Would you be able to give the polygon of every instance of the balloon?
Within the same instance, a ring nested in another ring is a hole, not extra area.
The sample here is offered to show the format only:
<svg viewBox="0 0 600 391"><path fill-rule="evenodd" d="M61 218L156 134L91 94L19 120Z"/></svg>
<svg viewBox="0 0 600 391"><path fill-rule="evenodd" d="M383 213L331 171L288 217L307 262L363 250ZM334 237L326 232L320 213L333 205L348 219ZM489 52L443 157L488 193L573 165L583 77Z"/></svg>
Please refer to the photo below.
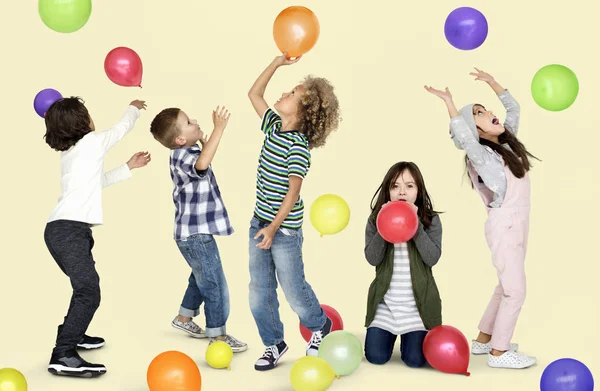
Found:
<svg viewBox="0 0 600 391"><path fill-rule="evenodd" d="M562 358L551 363L546 367L541 377L540 386L540 391L594 391L594 380L591 371L581 362L577 360L569 358Z"/></svg>
<svg viewBox="0 0 600 391"><path fill-rule="evenodd" d="M147 381L150 391L197 391L201 390L202 381L200 371L197 365L190 357L183 353L176 351L168 351L158 355L150 364L147 373Z"/></svg>
<svg viewBox="0 0 600 391"><path fill-rule="evenodd" d="M11 368L4 368L0 370L0 391L28 391L28 385L26 380L22 373L15 369Z"/></svg>
<svg viewBox="0 0 600 391"><path fill-rule="evenodd" d="M379 233L386 241L395 244L408 242L415 234L418 228L419 222L418 216L411 205L403 201L393 201L383 206L378 214L376 221L376 225Z"/></svg>
<svg viewBox="0 0 600 391"><path fill-rule="evenodd" d="M287 58L294 58L303 55L312 49L315 45L318 39L320 32L320 27L319 22L315 14L308 8L301 6L290 6L279 13L274 22L273 29L273 34L275 42L279 50L283 53L287 53Z"/></svg>
<svg viewBox="0 0 600 391"><path fill-rule="evenodd" d="M72 33L82 28L88 21L90 17L92 9L92 0L38 0L38 12L44 24L51 29L57 32L64 33Z"/></svg>
<svg viewBox="0 0 600 391"><path fill-rule="evenodd" d="M325 194L316 199L311 206L310 219L313 226L320 232L321 236L326 235L332 235L341 232L348 224L350 217L350 208L344 199L339 196L332 194Z"/></svg>
<svg viewBox="0 0 600 391"><path fill-rule="evenodd" d="M445 22L444 30L446 38L450 44L456 48L463 50L472 50L481 46L486 39L488 34L488 24L484 15L479 11L470 7L461 7L452 11L448 16Z"/></svg>
<svg viewBox="0 0 600 391"><path fill-rule="evenodd" d="M40 91L36 95L34 99L34 108L36 112L40 117L44 118L46 113L50 106L58 100L62 99L63 97L59 91L49 88Z"/></svg>
<svg viewBox="0 0 600 391"><path fill-rule="evenodd" d="M107 55L105 59L104 66L105 71L109 79L117 85L129 87L132 86L137 86L141 88L142 77L143 73L143 67L141 59L135 51L126 47L118 47L111 50Z"/></svg>
<svg viewBox="0 0 600 391"><path fill-rule="evenodd" d="M327 305L322 304L321 307L325 312L328 318L332 320L332 332L338 330L343 330L343 321L340 314L334 308ZM299 325L301 334L305 341L307 342L311 339L312 335L312 331L306 328L301 324Z"/></svg>
<svg viewBox="0 0 600 391"><path fill-rule="evenodd" d="M337 376L345 376L351 374L357 369L361 362L363 357L363 348L359 339L354 335L346 331L340 330L328 334L322 341L318 351L318 357L323 358L332 368Z"/></svg>
<svg viewBox="0 0 600 391"><path fill-rule="evenodd" d="M232 347L231 349L230 345L222 341L215 341L209 345L206 351L205 358L208 364L213 368L217 369L221 369L225 368L230 369L230 364L232 360L233 354Z"/></svg>
<svg viewBox="0 0 600 391"><path fill-rule="evenodd" d="M428 363L434 368L442 372L456 374L464 374L470 377L470 373L467 371L470 357L470 349L469 344L465 336L457 329L451 326L442 325L436 327L429 331L424 340L423 345L423 352Z"/></svg>
<svg viewBox="0 0 600 391"><path fill-rule="evenodd" d="M577 77L574 72L565 66L557 64L552 64L539 69L534 76L531 83L531 91L534 101L541 107L546 110L555 112L564 110L571 106L576 100L579 90L579 85Z"/></svg>
<svg viewBox="0 0 600 391"><path fill-rule="evenodd" d="M291 383L295 391L324 391L329 388L336 376L333 370L329 364L321 358L312 356L306 356L297 360L294 364L291 369L290 377Z"/></svg>

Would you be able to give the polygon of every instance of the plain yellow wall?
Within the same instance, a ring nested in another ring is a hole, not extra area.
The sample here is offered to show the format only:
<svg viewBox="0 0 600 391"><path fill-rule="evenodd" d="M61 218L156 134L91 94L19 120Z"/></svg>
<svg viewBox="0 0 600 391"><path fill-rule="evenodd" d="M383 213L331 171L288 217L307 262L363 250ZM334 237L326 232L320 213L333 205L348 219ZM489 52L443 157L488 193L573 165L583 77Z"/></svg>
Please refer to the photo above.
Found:
<svg viewBox="0 0 600 391"><path fill-rule="evenodd" d="M0 28L4 48L0 67L3 149L0 158L2 171L0 367L17 367L28 378L30 390L67 391L145 390L147 365L160 352L173 349L187 353L197 361L203 376L204 390L290 391L289 371L295 359L304 356L304 342L298 330L298 320L281 295L281 312L290 349L276 370L257 374L252 366L263 350L248 304L248 227L254 204L255 169L262 140L259 123L245 92L278 52L272 37L272 24L279 11L290 5L305 5L314 11L322 24L318 45L297 64L278 70L265 95L271 103L309 73L329 78L337 89L345 120L323 149L313 151L312 167L301 192L307 204L304 249L307 277L322 303L335 307L342 314L346 327L363 341L366 292L375 272L363 257L364 231L370 199L390 165L400 160L413 160L421 167L436 209L443 211L443 256L434 272L442 294L445 323L459 328L471 340L497 280L483 235L485 209L463 175L462 155L448 138L448 117L442 101L423 90L423 84L450 88L458 106L477 101L503 115L502 106L489 87L468 75L475 66L492 74L522 103L521 141L544 162L536 162L532 172L533 208L527 269L529 293L514 338L524 352L538 357L538 366L523 371L488 369L485 357L471 357L471 377L443 374L430 369L412 370L401 364L397 349L392 363L376 368L365 361L353 375L336 381L330 390L363 390L379 382L381 390L474 390L537 389L542 371L551 361L564 357L576 357L598 374L599 330L597 228L598 217L597 131L598 73L595 34L589 32L597 23L598 5L580 0L562 3L507 0L470 2L435 0L426 2L372 1L213 1L176 0L171 2L102 0L94 2L92 16L84 28L73 34L57 34L40 22L36 1L13 1L3 9ZM134 171L134 178L104 191L104 226L93 229L96 242L94 253L101 278L102 304L88 332L107 338L107 347L83 356L106 365L109 373L94 381L52 377L46 369L58 325L66 311L72 289L48 253L43 240L44 225L59 196L59 155L43 143L44 121L33 112L33 96L43 88L55 88L65 95L82 95L99 130L117 122L131 99L146 99L148 107L132 132L106 156L106 170L119 165L137 151L150 151L153 159L148 167ZM207 341L190 339L171 328L187 283L189 270L172 239L173 213L167 151L149 135L149 122L162 108L178 105L210 132L212 109L224 103L233 113L213 164L236 234L218 240L231 293L232 310L227 330L250 345L247 352L234 356L231 371L211 370L203 360ZM537 69L552 63L562 63L576 72L581 88L576 103L565 112L552 113L537 107L530 95L530 82ZM485 14L490 25L488 39L477 51L459 51L447 43L442 30L447 13L460 6L473 6ZM337 236L320 238L308 219L311 202L324 193L337 193L350 204L352 215L349 226ZM118 87L106 78L102 64L107 53L119 45L137 50L144 64L143 89Z"/></svg>

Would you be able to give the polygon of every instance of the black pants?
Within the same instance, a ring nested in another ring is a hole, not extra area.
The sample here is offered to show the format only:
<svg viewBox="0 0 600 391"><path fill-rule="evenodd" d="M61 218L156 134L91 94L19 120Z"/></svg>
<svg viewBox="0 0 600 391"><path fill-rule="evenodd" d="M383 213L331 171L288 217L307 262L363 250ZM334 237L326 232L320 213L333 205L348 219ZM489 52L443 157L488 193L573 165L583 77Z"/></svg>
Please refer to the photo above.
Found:
<svg viewBox="0 0 600 391"><path fill-rule="evenodd" d="M94 315L100 304L101 297L100 293L99 280L91 250L94 246L94 242L89 224L66 220L57 220L47 224L44 234L45 242L50 253L62 271L69 277L73 292L69 308L63 324L59 328L56 344L52 354L60 354L76 348L77 344L81 341Z"/></svg>

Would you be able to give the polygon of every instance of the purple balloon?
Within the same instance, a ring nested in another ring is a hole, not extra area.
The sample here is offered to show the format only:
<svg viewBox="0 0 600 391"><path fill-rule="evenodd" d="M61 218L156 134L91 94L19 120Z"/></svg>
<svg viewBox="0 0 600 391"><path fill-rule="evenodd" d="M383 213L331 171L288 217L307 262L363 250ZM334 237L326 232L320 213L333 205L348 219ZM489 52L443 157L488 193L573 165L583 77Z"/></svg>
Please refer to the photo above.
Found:
<svg viewBox="0 0 600 391"><path fill-rule="evenodd" d="M59 92L53 89L49 88L40 91L35 97L34 102L34 108L36 112L40 117L44 118L46 112L52 104L63 97Z"/></svg>
<svg viewBox="0 0 600 391"><path fill-rule="evenodd" d="M461 7L452 11L448 16L445 22L444 30L446 38L450 44L456 48L463 50L472 50L481 46L487 37L488 31L488 24L484 15L479 11L470 7Z"/></svg>
<svg viewBox="0 0 600 391"><path fill-rule="evenodd" d="M577 360L569 358L563 358L553 362L547 366L542 375L540 383L540 391L593 391L594 387L594 380L591 371L581 362Z"/></svg>

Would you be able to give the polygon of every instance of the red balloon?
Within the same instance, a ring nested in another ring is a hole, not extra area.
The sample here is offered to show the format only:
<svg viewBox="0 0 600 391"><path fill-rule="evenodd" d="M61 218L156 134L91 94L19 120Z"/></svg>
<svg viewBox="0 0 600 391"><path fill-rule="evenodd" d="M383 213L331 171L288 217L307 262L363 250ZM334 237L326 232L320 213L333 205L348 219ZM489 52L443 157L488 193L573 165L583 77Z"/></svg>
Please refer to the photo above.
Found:
<svg viewBox="0 0 600 391"><path fill-rule="evenodd" d="M429 331L424 340L423 345L423 349L424 355L428 363L434 368L442 372L456 374L464 374L469 377L471 375L467 370L469 365L470 355L470 351L469 344L465 336L455 327L444 325L436 327Z"/></svg>
<svg viewBox="0 0 600 391"><path fill-rule="evenodd" d="M136 86L141 87L143 68L142 62L138 54L132 49L125 47L117 47L110 51L105 58L104 67L106 74L111 81L118 85L127 87Z"/></svg>
<svg viewBox="0 0 600 391"><path fill-rule="evenodd" d="M343 330L343 321L338 311L331 307L327 305L322 304L321 307L325 312L328 318L332 320L332 331ZM299 324L301 334L304 339L308 342L312 336L312 331Z"/></svg>
<svg viewBox="0 0 600 391"><path fill-rule="evenodd" d="M419 219L416 213L412 206L406 202L402 201L393 201L383 206L377 217L376 223L379 234L388 242L396 244L408 242L415 234L418 228Z"/></svg>

